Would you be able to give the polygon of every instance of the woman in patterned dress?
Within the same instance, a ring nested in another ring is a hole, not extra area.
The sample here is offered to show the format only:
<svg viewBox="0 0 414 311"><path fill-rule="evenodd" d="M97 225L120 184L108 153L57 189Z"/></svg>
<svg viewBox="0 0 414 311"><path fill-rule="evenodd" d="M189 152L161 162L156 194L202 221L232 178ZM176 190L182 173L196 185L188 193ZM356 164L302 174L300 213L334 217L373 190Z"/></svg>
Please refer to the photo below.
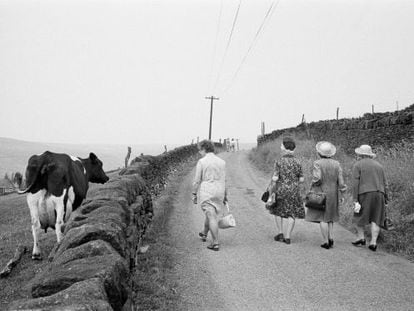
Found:
<svg viewBox="0 0 414 311"><path fill-rule="evenodd" d="M339 221L339 201L343 202L343 198L342 194L346 191L347 187L344 182L342 169L338 161L331 159L336 154L336 147L328 141L321 141L316 144L316 149L320 158L313 163L311 188L317 192L322 192L326 194L326 205L325 210L319 210L307 208L305 220L313 222L319 223L322 236L324 242L320 247L327 249L332 248L334 243L333 236L333 223ZM341 193L341 199L339 199L339 193Z"/></svg>
<svg viewBox="0 0 414 311"><path fill-rule="evenodd" d="M303 172L302 167L298 160L294 157L294 152L296 145L293 138L285 137L281 145L281 157L275 161L273 177L268 189L270 194L268 203L266 205L269 212L275 216L275 222L278 233L273 240L290 244L291 240L290 238L294 227L296 218L304 218L304 212L302 200L300 193L300 183L304 182ZM286 224L286 232L284 233L284 224Z"/></svg>

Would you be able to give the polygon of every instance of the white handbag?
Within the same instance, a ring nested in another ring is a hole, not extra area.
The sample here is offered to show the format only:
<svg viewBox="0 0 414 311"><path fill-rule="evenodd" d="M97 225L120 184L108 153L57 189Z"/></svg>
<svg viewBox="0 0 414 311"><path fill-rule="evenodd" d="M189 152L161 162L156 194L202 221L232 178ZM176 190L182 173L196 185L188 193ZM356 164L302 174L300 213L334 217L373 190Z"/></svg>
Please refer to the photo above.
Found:
<svg viewBox="0 0 414 311"><path fill-rule="evenodd" d="M230 212L229 206L227 202L225 205L227 209L227 215L223 217L219 220L218 225L220 229L224 229L231 228L236 226L236 222L234 217Z"/></svg>

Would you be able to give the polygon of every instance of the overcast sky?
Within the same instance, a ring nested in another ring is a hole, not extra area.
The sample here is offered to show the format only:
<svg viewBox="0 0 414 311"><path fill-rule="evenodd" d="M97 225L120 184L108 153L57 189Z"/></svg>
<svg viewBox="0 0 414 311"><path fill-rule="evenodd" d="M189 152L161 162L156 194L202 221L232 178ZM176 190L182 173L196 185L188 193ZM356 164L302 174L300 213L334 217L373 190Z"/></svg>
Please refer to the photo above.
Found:
<svg viewBox="0 0 414 311"><path fill-rule="evenodd" d="M72 143L139 144L188 144L192 139L208 137L210 102L204 97L212 95L221 98L213 104L213 139L238 137L241 142L255 142L263 120L267 131L294 126L300 122L303 114L308 122L335 117L336 107L340 107L340 117L358 117L375 106L375 111L389 111L408 106L414 102L414 1L390 0L335 1L257 0L242 0L230 41L230 34L240 0L136 1L38 1L0 0L0 136L32 141ZM266 20L265 16L273 2L273 9Z"/></svg>

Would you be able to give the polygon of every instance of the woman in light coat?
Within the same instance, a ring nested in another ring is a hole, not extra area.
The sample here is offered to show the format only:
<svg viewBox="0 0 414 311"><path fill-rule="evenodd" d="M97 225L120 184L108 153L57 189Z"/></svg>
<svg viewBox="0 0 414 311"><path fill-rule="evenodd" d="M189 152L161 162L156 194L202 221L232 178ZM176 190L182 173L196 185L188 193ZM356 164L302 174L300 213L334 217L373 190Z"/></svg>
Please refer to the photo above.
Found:
<svg viewBox="0 0 414 311"><path fill-rule="evenodd" d="M212 239L212 243L206 247L211 250L218 251L219 249L218 230L218 218L221 213L221 206L227 202L227 193L225 181L225 161L214 154L214 145L211 141L203 140L199 145L199 152L202 157L197 163L195 176L193 181L192 198L194 204L199 203L201 208L205 215L204 227L202 232L198 234L204 243L207 239L208 232L210 232Z"/></svg>
<svg viewBox="0 0 414 311"><path fill-rule="evenodd" d="M325 210L319 210L308 208L307 207L305 219L310 222L315 222L320 224L320 228L323 240L321 247L327 249L332 248L334 244L333 235L333 224L339 220L339 200L343 201L342 195L340 200L339 194L345 192L347 187L344 182L342 170L339 162L332 159L336 152L336 147L329 142L321 141L316 144L316 149L320 159L313 162L311 188L312 189L317 192L322 192L326 194L326 205Z"/></svg>

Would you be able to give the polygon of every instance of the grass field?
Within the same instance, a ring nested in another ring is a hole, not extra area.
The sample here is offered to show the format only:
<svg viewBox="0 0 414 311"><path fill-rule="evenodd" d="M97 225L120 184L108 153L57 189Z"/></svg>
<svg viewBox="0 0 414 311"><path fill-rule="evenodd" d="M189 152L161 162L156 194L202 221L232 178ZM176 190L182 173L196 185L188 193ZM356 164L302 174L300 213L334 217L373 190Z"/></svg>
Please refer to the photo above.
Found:
<svg viewBox="0 0 414 311"><path fill-rule="evenodd" d="M381 247L391 252L397 253L414 261L414 155L414 143L401 142L390 149L377 148L373 151L377 153L377 160L384 166L388 180L391 200L388 205L387 210L388 214L395 224L395 231L387 231L381 230L379 241L381 243ZM281 138L272 142L270 142L252 150L249 155L251 162L261 170L271 176L273 167L274 160L280 156L280 152ZM302 137L296 137L297 144L296 155L303 167L305 176L305 189L309 189L311 177L311 169L313 161L318 158L315 147L316 142L311 140L307 140ZM340 162L343 169L345 181L349 188L351 187L351 177L352 167L355 162L355 157L347 154L337 146L337 152L334 158ZM345 202L340 208L340 223L350 230L354 232L354 228L352 224L353 207L352 198L349 190L345 197Z"/></svg>
<svg viewBox="0 0 414 311"><path fill-rule="evenodd" d="M9 303L17 299L32 297L30 293L31 287L30 280L46 266L48 260L38 261L32 261L31 256L33 241L30 222L30 214L26 202L26 195L11 194L0 197L0 265L1 270L13 256L18 244L26 246L27 251L23 256L21 260L8 277L0 279L1 288L0 295L0 310L4 310ZM56 240L55 234L53 230L49 230L47 234L42 233L39 235L41 248L45 259L53 247Z"/></svg>
<svg viewBox="0 0 414 311"><path fill-rule="evenodd" d="M13 258L14 253L18 245L24 245L27 250L20 261L7 278L0 279L0 310L4 310L9 303L17 299L26 298L31 298L31 281L35 275L43 270L48 263L48 256L55 245L56 241L56 236L55 231L49 228L46 234L44 231L39 232L39 243L43 257L43 261L35 261L31 259L33 244L33 240L31 228L30 212L26 202L26 195L19 195L15 193L0 197L0 269L3 269L9 260ZM91 182L88 189L93 189L100 186ZM118 172L112 172L107 175L111 178L116 176Z"/></svg>

